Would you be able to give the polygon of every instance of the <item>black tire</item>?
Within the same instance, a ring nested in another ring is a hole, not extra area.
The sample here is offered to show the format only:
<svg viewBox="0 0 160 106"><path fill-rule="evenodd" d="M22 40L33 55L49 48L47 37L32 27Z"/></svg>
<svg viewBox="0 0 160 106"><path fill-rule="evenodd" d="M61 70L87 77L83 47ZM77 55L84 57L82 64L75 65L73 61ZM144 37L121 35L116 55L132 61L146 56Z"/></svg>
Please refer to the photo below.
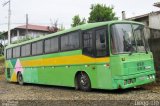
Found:
<svg viewBox="0 0 160 106"><path fill-rule="evenodd" d="M18 83L21 85L24 85L23 77L20 71L17 76Z"/></svg>
<svg viewBox="0 0 160 106"><path fill-rule="evenodd" d="M89 78L87 74L83 72L82 72L78 74L77 79L77 85L80 90L85 91L90 91L91 89L91 83Z"/></svg>

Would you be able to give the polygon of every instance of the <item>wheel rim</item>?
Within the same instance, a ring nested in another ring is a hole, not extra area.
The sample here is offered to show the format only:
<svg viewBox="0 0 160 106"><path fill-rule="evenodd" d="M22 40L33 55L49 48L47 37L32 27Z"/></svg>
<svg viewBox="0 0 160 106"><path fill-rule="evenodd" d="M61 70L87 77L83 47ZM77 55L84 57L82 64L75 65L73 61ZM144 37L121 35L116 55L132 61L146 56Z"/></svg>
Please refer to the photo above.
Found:
<svg viewBox="0 0 160 106"><path fill-rule="evenodd" d="M80 84L84 87L88 84L87 77L86 75L82 74L80 80Z"/></svg>
<svg viewBox="0 0 160 106"><path fill-rule="evenodd" d="M19 77L20 83L22 80L22 75L20 75Z"/></svg>
<svg viewBox="0 0 160 106"><path fill-rule="evenodd" d="M18 74L18 80L21 85L23 83L23 79L21 74L22 73Z"/></svg>
<svg viewBox="0 0 160 106"><path fill-rule="evenodd" d="M91 89L91 85L90 80L88 76L85 72L80 72L82 73L78 74L78 83L77 81L78 85L77 87L79 87L77 88L83 91L90 91Z"/></svg>

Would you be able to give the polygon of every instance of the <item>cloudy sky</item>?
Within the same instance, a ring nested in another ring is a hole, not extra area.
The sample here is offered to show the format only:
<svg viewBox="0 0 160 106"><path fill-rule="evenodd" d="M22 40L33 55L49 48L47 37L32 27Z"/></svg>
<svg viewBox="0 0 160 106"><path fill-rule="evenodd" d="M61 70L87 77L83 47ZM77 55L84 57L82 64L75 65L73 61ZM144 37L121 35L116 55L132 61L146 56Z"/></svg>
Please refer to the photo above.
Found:
<svg viewBox="0 0 160 106"><path fill-rule="evenodd" d="M156 2L160 2L160 0L11 0L11 4L12 14L11 13L12 28L20 25L25 24L25 14L28 13L29 17L29 22L30 24L47 25L51 25L51 19L54 23L57 19L59 24L63 24L66 28L69 28L72 22L72 17L77 14L78 14L82 17L88 18L91 4L99 3L104 4L108 6L114 6L114 11L116 12L116 16L120 17L121 19L121 11L126 11L126 15L128 18L131 17L151 12L160 10L160 8L155 7L152 5ZM2 4L8 0L0 0L0 31L7 30L7 28L8 6L3 7Z"/></svg>

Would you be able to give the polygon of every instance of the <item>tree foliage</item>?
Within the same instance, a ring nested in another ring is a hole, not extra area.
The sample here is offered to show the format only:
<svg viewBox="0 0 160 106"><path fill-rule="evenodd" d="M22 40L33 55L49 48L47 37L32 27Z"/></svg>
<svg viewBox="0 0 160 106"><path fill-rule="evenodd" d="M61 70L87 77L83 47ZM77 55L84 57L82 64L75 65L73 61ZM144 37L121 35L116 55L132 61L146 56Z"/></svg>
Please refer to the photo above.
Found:
<svg viewBox="0 0 160 106"><path fill-rule="evenodd" d="M109 21L112 20L116 20L119 18L115 17L115 12L113 10L114 8L110 6L107 7L105 4L92 4L90 9L91 9L90 15L88 19L89 24L90 23L97 22Z"/></svg>
<svg viewBox="0 0 160 106"><path fill-rule="evenodd" d="M0 31L0 34L4 33L4 31Z"/></svg>
<svg viewBox="0 0 160 106"><path fill-rule="evenodd" d="M72 23L71 26L74 27L80 25L87 23L86 22L85 18L82 19L82 21L79 15L75 15L72 19Z"/></svg>

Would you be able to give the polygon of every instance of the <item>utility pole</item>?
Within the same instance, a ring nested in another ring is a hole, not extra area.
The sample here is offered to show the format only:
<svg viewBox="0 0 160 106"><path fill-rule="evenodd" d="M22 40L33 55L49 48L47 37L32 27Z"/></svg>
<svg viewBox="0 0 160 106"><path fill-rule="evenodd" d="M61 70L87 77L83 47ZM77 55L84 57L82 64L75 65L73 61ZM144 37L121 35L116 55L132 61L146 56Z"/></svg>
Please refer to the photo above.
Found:
<svg viewBox="0 0 160 106"><path fill-rule="evenodd" d="M10 45L11 41L11 37L10 33L11 35L10 30L11 16L11 0L8 1L3 4L3 7L8 4L9 8L8 6L8 45Z"/></svg>
<svg viewBox="0 0 160 106"><path fill-rule="evenodd" d="M125 20L126 19L126 15L125 11L122 11L122 20Z"/></svg>
<svg viewBox="0 0 160 106"><path fill-rule="evenodd" d="M26 37L28 37L28 14L26 14Z"/></svg>

